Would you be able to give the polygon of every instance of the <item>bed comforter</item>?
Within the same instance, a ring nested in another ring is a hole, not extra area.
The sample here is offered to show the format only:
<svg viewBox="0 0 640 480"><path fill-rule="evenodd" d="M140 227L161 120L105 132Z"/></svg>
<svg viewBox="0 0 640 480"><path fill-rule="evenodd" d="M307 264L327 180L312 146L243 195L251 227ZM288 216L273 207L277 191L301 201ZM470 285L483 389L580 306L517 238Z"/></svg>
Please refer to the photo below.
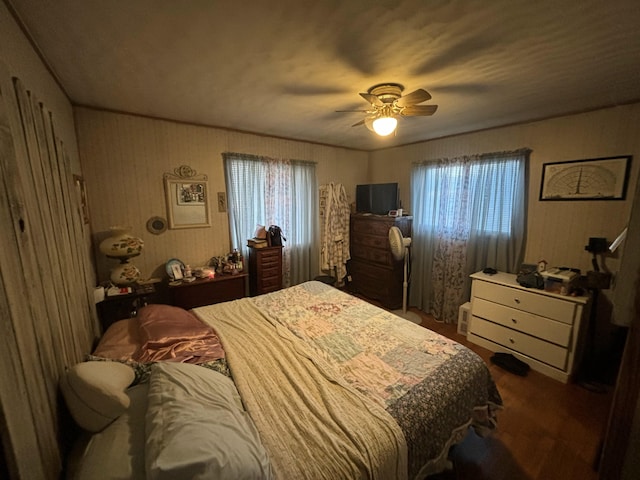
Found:
<svg viewBox="0 0 640 480"><path fill-rule="evenodd" d="M276 475L280 478L422 478L443 469L450 446L463 438L470 424L482 435L494 427L495 411L503 403L483 360L464 346L319 282L309 282L270 294L194 309L195 314L216 330L224 348L233 379L269 453Z"/></svg>

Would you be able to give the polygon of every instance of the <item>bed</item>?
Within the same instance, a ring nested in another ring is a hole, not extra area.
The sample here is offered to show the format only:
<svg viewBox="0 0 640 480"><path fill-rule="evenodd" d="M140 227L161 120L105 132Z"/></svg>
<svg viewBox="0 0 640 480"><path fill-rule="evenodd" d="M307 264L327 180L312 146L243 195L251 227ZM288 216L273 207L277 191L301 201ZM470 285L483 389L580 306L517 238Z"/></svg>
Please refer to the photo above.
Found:
<svg viewBox="0 0 640 480"><path fill-rule="evenodd" d="M463 439L471 426L482 436L495 428L496 412L503 405L484 360L464 346L323 283L313 281L264 295L197 308L187 312L175 307L150 305L141 309L138 318L118 321L107 331L94 352L74 373L61 385L74 419L84 424L70 391L80 391L85 382L112 380L92 390L115 395L117 407L108 410L77 444L67 469L71 478L242 478L315 479L323 478L420 479L445 469L449 448ZM119 370L115 373L92 374L88 367ZM89 417L101 401L92 398Z"/></svg>

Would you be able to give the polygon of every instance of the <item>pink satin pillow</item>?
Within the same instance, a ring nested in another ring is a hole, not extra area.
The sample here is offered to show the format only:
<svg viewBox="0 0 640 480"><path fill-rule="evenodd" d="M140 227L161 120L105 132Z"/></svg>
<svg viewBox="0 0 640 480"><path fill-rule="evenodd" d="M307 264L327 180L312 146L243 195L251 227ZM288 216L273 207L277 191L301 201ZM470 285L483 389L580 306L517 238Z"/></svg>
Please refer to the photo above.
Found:
<svg viewBox="0 0 640 480"><path fill-rule="evenodd" d="M138 318L132 318L118 321L109 326L100 340L92 355L117 360L130 360L141 347Z"/></svg>
<svg viewBox="0 0 640 480"><path fill-rule="evenodd" d="M140 331L140 339L143 344L151 342L160 342L164 343L168 340L184 340L201 338L212 333L213 329L202 322L190 312L181 308L168 305L158 304L151 304L145 306L139 310L137 318L138 318Z"/></svg>
<svg viewBox="0 0 640 480"><path fill-rule="evenodd" d="M141 362L159 361L163 360L194 363L203 363L226 357L216 332L190 312L178 307L158 304L150 304L139 310L138 317L142 347L134 359Z"/></svg>

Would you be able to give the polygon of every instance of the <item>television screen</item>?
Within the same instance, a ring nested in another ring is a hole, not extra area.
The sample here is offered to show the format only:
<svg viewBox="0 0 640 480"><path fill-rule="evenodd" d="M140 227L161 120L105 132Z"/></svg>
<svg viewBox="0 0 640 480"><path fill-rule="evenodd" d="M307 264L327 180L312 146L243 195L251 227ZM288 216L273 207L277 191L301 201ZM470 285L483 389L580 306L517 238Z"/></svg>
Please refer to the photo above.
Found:
<svg viewBox="0 0 640 480"><path fill-rule="evenodd" d="M382 215L386 215L391 210L395 210L399 208L398 187L398 183L386 183L384 184L368 184L356 186L356 211L360 213L370 213Z"/></svg>

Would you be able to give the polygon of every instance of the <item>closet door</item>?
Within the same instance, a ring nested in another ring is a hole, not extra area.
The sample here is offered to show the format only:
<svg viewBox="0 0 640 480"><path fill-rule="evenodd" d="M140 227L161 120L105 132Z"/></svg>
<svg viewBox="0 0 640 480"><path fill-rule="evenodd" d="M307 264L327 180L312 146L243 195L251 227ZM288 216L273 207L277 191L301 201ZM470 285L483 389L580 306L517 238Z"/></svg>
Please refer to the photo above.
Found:
<svg viewBox="0 0 640 480"><path fill-rule="evenodd" d="M63 468L63 460L72 424L59 400L58 381L65 368L79 362L90 349L98 330L94 304L90 300L93 281L88 243L80 213L80 206L62 142L55 134L53 115L17 78L11 78L6 68L0 63L0 217L0 344L2 359L0 363L0 421L3 426L2 449L9 476L13 478L59 478Z"/></svg>

